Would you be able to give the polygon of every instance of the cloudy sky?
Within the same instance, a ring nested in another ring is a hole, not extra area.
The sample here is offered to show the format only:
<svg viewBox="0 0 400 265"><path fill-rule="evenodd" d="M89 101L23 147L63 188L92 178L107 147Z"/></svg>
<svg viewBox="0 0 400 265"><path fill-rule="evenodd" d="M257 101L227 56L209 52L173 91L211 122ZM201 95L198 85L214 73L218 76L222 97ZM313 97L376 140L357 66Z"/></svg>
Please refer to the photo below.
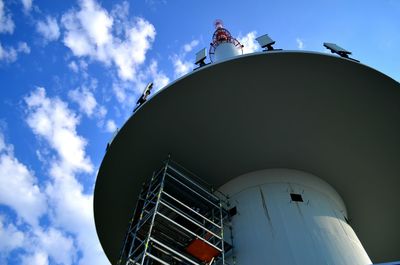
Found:
<svg viewBox="0 0 400 265"><path fill-rule="evenodd" d="M173 0L111 1L89 0L68 1L0 0L0 260L0 264L108 264L95 233L92 206L94 182L107 144L116 129L122 126L132 112L136 101L147 82L153 81L156 90L162 89L168 83L192 70L194 53L209 45L213 29L213 21L217 18L224 20L226 26L245 46L246 54L260 49L253 39L267 32L276 42L276 47L291 50L308 50L324 52L322 42L334 42L353 52L353 57L400 81L400 0L328 1L193 1Z"/></svg>

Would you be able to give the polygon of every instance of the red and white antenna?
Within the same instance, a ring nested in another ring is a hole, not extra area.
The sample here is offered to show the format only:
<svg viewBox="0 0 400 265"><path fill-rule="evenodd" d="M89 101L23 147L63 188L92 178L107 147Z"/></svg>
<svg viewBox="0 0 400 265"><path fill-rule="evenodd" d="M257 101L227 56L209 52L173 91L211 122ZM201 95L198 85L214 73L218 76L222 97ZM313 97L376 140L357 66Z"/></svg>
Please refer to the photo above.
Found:
<svg viewBox="0 0 400 265"><path fill-rule="evenodd" d="M214 21L214 25L216 29L223 28L223 21L221 19L217 19Z"/></svg>
<svg viewBox="0 0 400 265"><path fill-rule="evenodd" d="M231 33L225 28L221 19L216 19L214 23L215 31L212 38L212 42L210 44L209 54L211 62L223 60L237 55L243 54L243 49L242 51L243 46L236 38L232 37Z"/></svg>

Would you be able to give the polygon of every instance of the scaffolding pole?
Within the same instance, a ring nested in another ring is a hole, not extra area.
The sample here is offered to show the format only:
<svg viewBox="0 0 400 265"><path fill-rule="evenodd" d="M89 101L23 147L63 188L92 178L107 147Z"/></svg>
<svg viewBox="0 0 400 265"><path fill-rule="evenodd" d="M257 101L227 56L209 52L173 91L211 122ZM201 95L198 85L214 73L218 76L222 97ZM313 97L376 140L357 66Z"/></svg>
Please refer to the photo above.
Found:
<svg viewBox="0 0 400 265"><path fill-rule="evenodd" d="M172 163L169 158L160 170L155 171L149 180L144 184L126 235L118 264L135 265L150 265L154 264L173 265L188 265L215 264L226 265L226 252L233 248L224 239L224 223L226 219L227 213L223 206L221 199L217 196L207 187L197 182L188 174L188 170L183 169L176 163Z"/></svg>

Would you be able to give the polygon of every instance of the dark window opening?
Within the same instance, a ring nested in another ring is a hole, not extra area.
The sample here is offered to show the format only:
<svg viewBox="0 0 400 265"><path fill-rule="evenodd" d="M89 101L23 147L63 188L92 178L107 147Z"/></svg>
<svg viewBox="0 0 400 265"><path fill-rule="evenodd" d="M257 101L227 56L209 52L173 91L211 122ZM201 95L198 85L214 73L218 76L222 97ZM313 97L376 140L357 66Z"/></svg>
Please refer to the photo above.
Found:
<svg viewBox="0 0 400 265"><path fill-rule="evenodd" d="M229 209L228 212L230 217L231 217L237 214L237 210L236 206L234 207Z"/></svg>
<svg viewBox="0 0 400 265"><path fill-rule="evenodd" d="M291 199L293 201L299 202L303 202L303 199L301 194L290 193Z"/></svg>

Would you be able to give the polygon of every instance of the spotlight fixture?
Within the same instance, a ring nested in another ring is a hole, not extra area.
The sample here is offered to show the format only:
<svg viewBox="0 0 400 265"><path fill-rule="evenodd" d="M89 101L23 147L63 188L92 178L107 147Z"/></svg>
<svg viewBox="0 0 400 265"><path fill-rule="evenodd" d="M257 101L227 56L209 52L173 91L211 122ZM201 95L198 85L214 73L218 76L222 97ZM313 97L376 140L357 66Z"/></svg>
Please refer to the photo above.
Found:
<svg viewBox="0 0 400 265"><path fill-rule="evenodd" d="M331 53L335 53L344 58L345 58L358 62L360 61L357 60L349 57L349 55L353 54L349 51L348 51L341 47L336 44L332 43L325 43L327 42L323 43L323 46L331 51Z"/></svg>

